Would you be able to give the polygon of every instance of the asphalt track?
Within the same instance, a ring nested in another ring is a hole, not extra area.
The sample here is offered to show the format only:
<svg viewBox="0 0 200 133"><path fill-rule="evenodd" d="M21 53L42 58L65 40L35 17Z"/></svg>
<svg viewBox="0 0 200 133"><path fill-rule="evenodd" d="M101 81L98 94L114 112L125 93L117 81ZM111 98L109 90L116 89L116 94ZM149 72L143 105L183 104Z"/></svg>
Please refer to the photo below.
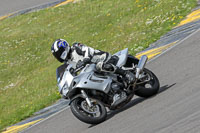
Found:
<svg viewBox="0 0 200 133"><path fill-rule="evenodd" d="M19 11L26 9L31 8L42 5L49 3L50 3L58 1L59 0L0 0L0 16L8 15L8 14Z"/></svg>
<svg viewBox="0 0 200 133"><path fill-rule="evenodd" d="M158 57L154 59L147 64L147 68L151 69L158 77L160 81L161 86L159 94L152 98L146 99L135 97L131 103L122 109L114 112L110 112L108 119L104 122L100 124L96 125L89 125L81 122L74 117L71 112L69 108L64 110L50 118L35 125L27 129L23 132L30 133L56 133L54 132L64 133L68 132L69 133L115 133L154 133L200 133L200 103L199 105L200 97L200 81L199 83L200 75L200 63L199 59L200 55L200 30L199 30L193 34L189 37Z"/></svg>

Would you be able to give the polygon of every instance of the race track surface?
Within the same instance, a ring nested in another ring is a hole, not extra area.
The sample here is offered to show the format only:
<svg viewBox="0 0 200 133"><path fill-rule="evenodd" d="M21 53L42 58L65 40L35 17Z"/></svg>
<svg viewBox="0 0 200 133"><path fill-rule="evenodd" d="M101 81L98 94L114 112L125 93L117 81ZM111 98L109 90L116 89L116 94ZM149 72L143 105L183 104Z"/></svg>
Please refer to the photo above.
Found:
<svg viewBox="0 0 200 133"><path fill-rule="evenodd" d="M8 14L18 11L34 7L48 3L53 2L59 1L57 0L0 0L0 16L8 15Z"/></svg>
<svg viewBox="0 0 200 133"><path fill-rule="evenodd" d="M96 125L89 125L81 122L73 116L69 108L61 112L38 124L31 127L23 132L30 133L54 133L58 132L61 133L196 133L200 132L200 103L199 105L200 97L200 31L197 32L160 56L154 59L147 64L147 68L151 69L158 77L160 81L161 88L159 94L152 98L146 99L135 97L131 103L122 109L114 112L110 112L108 119L104 122L100 124Z"/></svg>

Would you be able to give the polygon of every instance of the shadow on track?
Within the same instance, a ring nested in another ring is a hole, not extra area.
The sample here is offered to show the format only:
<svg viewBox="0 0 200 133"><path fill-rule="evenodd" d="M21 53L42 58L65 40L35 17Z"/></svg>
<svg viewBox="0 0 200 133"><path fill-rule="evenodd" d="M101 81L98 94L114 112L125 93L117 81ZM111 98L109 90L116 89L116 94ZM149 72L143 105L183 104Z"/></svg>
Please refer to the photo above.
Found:
<svg viewBox="0 0 200 133"><path fill-rule="evenodd" d="M126 105L123 107L119 109L115 110L112 111L112 110L108 112L107 116L107 120L111 119L111 118L117 114L126 110L144 101L148 99L149 99L149 98L145 98L139 97L131 101ZM165 85L161 87L160 88L158 93L157 96L158 95L163 92L167 90L176 84L175 82L174 84L173 84L169 86L170 85ZM87 128L91 128L95 126L97 125L91 125ZM156 96L157 95L151 97L150 98L152 98Z"/></svg>

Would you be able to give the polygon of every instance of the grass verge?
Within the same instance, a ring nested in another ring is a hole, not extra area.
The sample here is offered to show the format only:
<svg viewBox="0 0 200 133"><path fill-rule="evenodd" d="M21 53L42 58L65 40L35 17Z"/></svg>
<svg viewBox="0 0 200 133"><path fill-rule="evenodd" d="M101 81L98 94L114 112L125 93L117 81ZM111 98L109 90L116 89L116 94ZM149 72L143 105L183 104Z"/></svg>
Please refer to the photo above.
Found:
<svg viewBox="0 0 200 133"><path fill-rule="evenodd" d="M54 102L60 97L57 91L55 72L57 66L60 65L53 57L50 50L51 45L55 39L62 38L67 40L71 43L78 41L93 47L99 49L113 53L121 49L128 47L131 54L134 54L148 47L153 42L157 40L160 36L164 34L179 23L182 18L187 14L196 6L196 0L117 0L113 1L103 0L85 0L55 8L49 8L35 12L0 21L0 131L7 126L14 124L24 119L40 109Z"/></svg>

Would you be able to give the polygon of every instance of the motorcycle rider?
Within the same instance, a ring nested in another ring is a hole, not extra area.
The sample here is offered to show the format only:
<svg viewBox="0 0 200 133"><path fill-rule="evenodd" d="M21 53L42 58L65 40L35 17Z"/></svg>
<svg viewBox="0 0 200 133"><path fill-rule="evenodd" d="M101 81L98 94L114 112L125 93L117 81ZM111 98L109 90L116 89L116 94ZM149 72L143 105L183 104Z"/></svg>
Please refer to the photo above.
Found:
<svg viewBox="0 0 200 133"><path fill-rule="evenodd" d="M131 72L127 71L124 70L116 66L118 59L118 57L107 52L106 52L92 48L80 43L74 43L71 47L69 44L66 40L62 39L58 39L52 44L51 51L52 53L56 59L62 63L63 62L67 63L68 64L73 64L74 68L79 68L86 65L86 64L95 63L96 65L97 70L101 71L102 72L108 72L118 74L125 78L125 79L128 84L134 81L134 76ZM116 94L113 98L113 102L114 102L120 99L121 95L120 94Z"/></svg>

